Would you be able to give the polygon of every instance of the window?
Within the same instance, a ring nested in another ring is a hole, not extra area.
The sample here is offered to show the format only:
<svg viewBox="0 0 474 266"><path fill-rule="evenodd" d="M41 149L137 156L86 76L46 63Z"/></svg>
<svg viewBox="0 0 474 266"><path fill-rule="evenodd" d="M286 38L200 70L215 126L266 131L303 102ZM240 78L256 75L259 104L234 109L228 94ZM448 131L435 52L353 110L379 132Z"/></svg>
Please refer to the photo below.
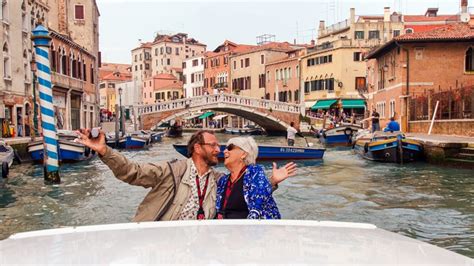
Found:
<svg viewBox="0 0 474 266"><path fill-rule="evenodd" d="M369 39L379 39L379 31L377 30L373 30L375 31L369 31Z"/></svg>
<svg viewBox="0 0 474 266"><path fill-rule="evenodd" d="M244 63L243 59L240 60L241 66L242 69L244 67Z"/></svg>
<svg viewBox="0 0 474 266"><path fill-rule="evenodd" d="M355 39L364 39L364 31L355 31Z"/></svg>
<svg viewBox="0 0 474 266"><path fill-rule="evenodd" d="M259 88L265 88L265 74L260 74L259 77Z"/></svg>
<svg viewBox="0 0 474 266"><path fill-rule="evenodd" d="M170 47L166 47L166 52L167 54L171 54L172 52L172 48Z"/></svg>
<svg viewBox="0 0 474 266"><path fill-rule="evenodd" d="M233 69L236 69L236 61L233 61Z"/></svg>
<svg viewBox="0 0 474 266"><path fill-rule="evenodd" d="M167 60L167 65L171 65L171 61L169 57Z"/></svg>
<svg viewBox="0 0 474 266"><path fill-rule="evenodd" d="M183 62L182 64L182 68L185 69L186 67L186 62Z"/></svg>
<svg viewBox="0 0 474 266"><path fill-rule="evenodd" d="M249 67L250 65L250 58L246 58L245 61L245 67Z"/></svg>
<svg viewBox="0 0 474 266"><path fill-rule="evenodd" d="M356 61L361 61L363 60L362 55L362 53L360 52L354 52L353 56L353 60Z"/></svg>
<svg viewBox="0 0 474 266"><path fill-rule="evenodd" d="M228 58L226 55L224 58L224 65L227 65L228 63Z"/></svg>
<svg viewBox="0 0 474 266"><path fill-rule="evenodd" d="M389 103L389 113L390 117L394 117L395 115L395 100L393 99L391 99Z"/></svg>
<svg viewBox="0 0 474 266"><path fill-rule="evenodd" d="M355 89L360 92L364 92L366 89L366 78L364 77L356 77L355 80Z"/></svg>
<svg viewBox="0 0 474 266"><path fill-rule="evenodd" d="M466 51L465 60L465 71L468 72L474 71L474 57L473 48L471 47Z"/></svg>
<svg viewBox="0 0 474 266"><path fill-rule="evenodd" d="M194 73L192 73L191 76L191 83L194 83L195 79L194 77Z"/></svg>
<svg viewBox="0 0 474 266"><path fill-rule="evenodd" d="M261 58L261 64L264 64L264 55L261 55L260 60Z"/></svg>
<svg viewBox="0 0 474 266"><path fill-rule="evenodd" d="M400 30L394 30L393 33L393 37L396 37L400 35Z"/></svg>
<svg viewBox="0 0 474 266"><path fill-rule="evenodd" d="M162 46L160 49L160 54L162 55L164 52L164 48Z"/></svg>
<svg viewBox="0 0 474 266"><path fill-rule="evenodd" d="M148 64L149 63L145 64L145 70L149 70L150 69L150 65Z"/></svg>
<svg viewBox="0 0 474 266"><path fill-rule="evenodd" d="M192 61L192 65L193 67L198 66L199 62L199 61L200 60L196 59Z"/></svg>
<svg viewBox="0 0 474 266"><path fill-rule="evenodd" d="M137 55L134 56L134 61L137 62Z"/></svg>
<svg viewBox="0 0 474 266"><path fill-rule="evenodd" d="M75 19L78 20L84 20L84 6L82 5L75 5Z"/></svg>
<svg viewBox="0 0 474 266"><path fill-rule="evenodd" d="M418 60L422 60L423 58L423 54L424 48L422 47L415 47L415 59Z"/></svg>
<svg viewBox="0 0 474 266"><path fill-rule="evenodd" d="M158 48L155 48L155 56L159 55L158 54Z"/></svg>
<svg viewBox="0 0 474 266"><path fill-rule="evenodd" d="M405 30L405 33L408 34L412 33L415 31L413 29L409 28Z"/></svg>
<svg viewBox="0 0 474 266"><path fill-rule="evenodd" d="M178 55L179 55L179 49L177 46L175 49L175 54Z"/></svg>
<svg viewBox="0 0 474 266"><path fill-rule="evenodd" d="M299 66L296 66L296 77L299 78L300 76L299 70ZM295 100L296 102L296 98L295 96Z"/></svg>

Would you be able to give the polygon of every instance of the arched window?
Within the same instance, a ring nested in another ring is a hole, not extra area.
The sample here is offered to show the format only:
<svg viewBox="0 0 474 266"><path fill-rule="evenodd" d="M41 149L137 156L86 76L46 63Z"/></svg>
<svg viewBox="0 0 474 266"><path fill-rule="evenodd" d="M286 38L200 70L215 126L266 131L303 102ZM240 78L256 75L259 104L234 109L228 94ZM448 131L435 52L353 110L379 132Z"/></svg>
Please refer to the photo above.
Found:
<svg viewBox="0 0 474 266"><path fill-rule="evenodd" d="M473 48L471 47L468 48L465 55L465 71L468 72L474 71L474 57Z"/></svg>
<svg viewBox="0 0 474 266"><path fill-rule="evenodd" d="M4 78L6 78L10 79L11 77L10 59L9 52L8 43L7 45L6 41L3 47L4 69Z"/></svg>
<svg viewBox="0 0 474 266"><path fill-rule="evenodd" d="M62 52L61 55L61 74L66 75L67 75L67 58L65 54L64 47L61 52Z"/></svg>
<svg viewBox="0 0 474 266"><path fill-rule="evenodd" d="M73 78L77 78L77 63L76 59L74 55L72 55L72 69L71 67L72 71L71 75Z"/></svg>
<svg viewBox="0 0 474 266"><path fill-rule="evenodd" d="M77 78L83 80L82 73L82 59L80 55L81 54L78 54L77 67Z"/></svg>
<svg viewBox="0 0 474 266"><path fill-rule="evenodd" d="M50 62L52 71L57 72L57 51L56 53L54 45L55 44L51 43L51 53Z"/></svg>

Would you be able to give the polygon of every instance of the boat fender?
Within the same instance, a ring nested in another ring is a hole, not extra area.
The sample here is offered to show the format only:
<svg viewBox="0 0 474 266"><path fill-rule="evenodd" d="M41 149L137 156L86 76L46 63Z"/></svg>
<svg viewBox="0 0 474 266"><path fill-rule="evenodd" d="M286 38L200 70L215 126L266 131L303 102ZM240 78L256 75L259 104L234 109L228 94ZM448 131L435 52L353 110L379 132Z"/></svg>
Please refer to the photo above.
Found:
<svg viewBox="0 0 474 266"><path fill-rule="evenodd" d="M369 149L368 148L368 142L366 142L364 146L364 152L367 153Z"/></svg>
<svg viewBox="0 0 474 266"><path fill-rule="evenodd" d="M344 129L344 134L347 136L352 136L353 132L354 131L350 128L348 127Z"/></svg>
<svg viewBox="0 0 474 266"><path fill-rule="evenodd" d="M9 173L9 169L8 162L3 162L2 165L2 178L7 178Z"/></svg>
<svg viewBox="0 0 474 266"><path fill-rule="evenodd" d="M89 157L91 150L89 147L85 147L85 152L84 153L85 157Z"/></svg>

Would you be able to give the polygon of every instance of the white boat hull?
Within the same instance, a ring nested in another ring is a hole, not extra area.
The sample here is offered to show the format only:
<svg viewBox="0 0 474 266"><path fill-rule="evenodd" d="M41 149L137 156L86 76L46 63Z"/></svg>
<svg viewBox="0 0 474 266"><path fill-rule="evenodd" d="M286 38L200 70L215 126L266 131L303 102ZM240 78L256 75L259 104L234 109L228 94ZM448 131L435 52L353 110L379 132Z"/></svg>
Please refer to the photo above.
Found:
<svg viewBox="0 0 474 266"><path fill-rule="evenodd" d="M359 265L363 264L380 265L384 264L397 265L415 264L434 265L443 264L448 265L472 265L472 259L429 244L377 228L373 225L349 223L284 220L207 220L205 221L151 222L94 226L72 227L16 234L0 242L0 265L15 264L98 264L102 265L119 264L238 264L297 264L326 265L330 264Z"/></svg>

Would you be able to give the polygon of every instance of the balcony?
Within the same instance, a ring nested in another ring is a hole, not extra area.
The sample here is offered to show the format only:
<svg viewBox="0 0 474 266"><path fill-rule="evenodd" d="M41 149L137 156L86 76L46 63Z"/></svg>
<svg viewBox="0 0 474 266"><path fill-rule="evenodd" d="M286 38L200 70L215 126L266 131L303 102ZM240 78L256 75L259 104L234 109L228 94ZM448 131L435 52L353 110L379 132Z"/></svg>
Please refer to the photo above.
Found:
<svg viewBox="0 0 474 266"><path fill-rule="evenodd" d="M68 89L71 89L83 91L85 83L84 81L74 78L67 76L54 72L51 73L52 84L56 86L61 87Z"/></svg>

